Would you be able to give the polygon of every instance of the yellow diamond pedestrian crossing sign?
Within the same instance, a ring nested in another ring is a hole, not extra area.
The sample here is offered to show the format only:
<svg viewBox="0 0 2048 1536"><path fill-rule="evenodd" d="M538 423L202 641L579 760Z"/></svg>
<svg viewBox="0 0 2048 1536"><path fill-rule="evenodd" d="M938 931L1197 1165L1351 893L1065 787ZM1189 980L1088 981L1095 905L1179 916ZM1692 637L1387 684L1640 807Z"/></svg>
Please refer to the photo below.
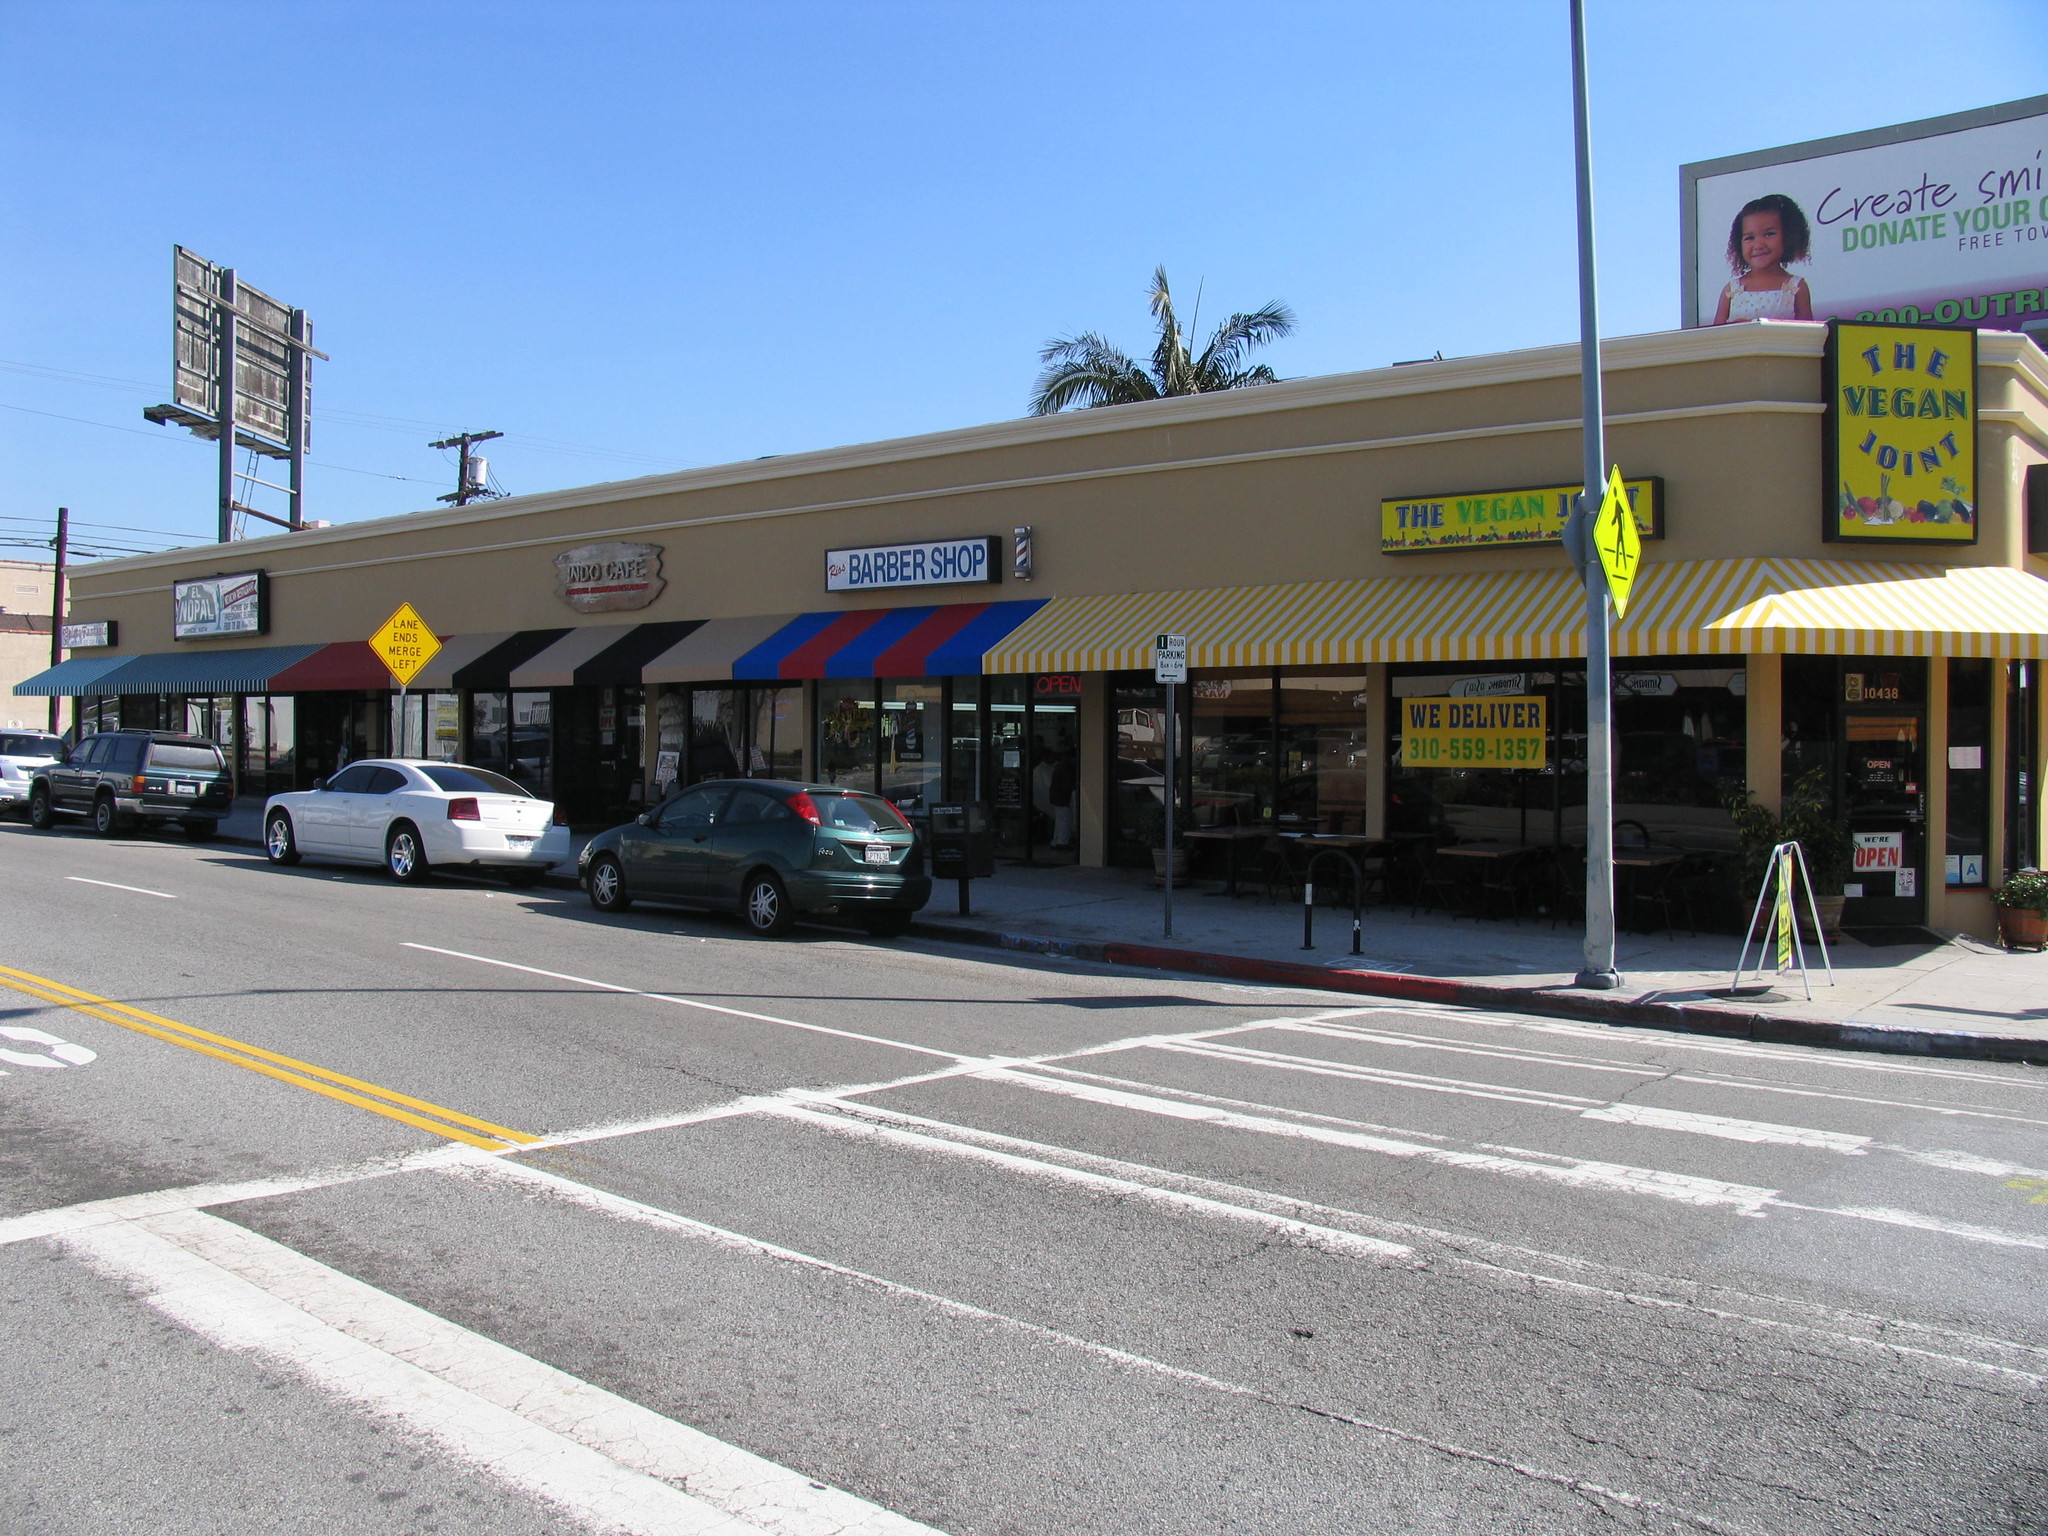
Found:
<svg viewBox="0 0 2048 1536"><path fill-rule="evenodd" d="M441 648L441 643L409 603L401 603L398 609L370 638L368 643L403 687L409 687L412 681Z"/></svg>
<svg viewBox="0 0 2048 1536"><path fill-rule="evenodd" d="M1613 466L1593 531L1593 542L1606 578L1617 616L1625 616L1633 581L1641 560L1641 540L1639 528L1619 467Z"/></svg>

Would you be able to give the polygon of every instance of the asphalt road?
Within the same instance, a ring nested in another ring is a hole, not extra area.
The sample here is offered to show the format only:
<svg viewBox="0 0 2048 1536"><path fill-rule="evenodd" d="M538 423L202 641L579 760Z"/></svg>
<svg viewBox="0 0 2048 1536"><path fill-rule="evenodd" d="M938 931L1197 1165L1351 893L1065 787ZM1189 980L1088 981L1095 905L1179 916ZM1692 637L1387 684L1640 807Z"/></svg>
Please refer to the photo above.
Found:
<svg viewBox="0 0 2048 1536"><path fill-rule="evenodd" d="M46 1533L765 1531L784 1536L1131 1536L1135 1533L2048 1533L2041 1407L2048 1375L2048 1078L2039 1069L1782 1048L1198 981L806 930L785 943L748 940L730 920L653 910L600 919L577 895L450 880L404 889L370 870L269 868L250 850L4 825L0 842L0 1531Z"/></svg>

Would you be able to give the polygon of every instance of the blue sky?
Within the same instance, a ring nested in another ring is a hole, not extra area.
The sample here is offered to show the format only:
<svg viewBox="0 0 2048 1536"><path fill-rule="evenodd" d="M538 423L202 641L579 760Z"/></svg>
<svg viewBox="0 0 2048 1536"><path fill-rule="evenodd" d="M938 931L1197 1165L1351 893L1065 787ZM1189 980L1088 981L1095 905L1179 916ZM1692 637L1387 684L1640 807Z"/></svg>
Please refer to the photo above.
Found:
<svg viewBox="0 0 2048 1536"><path fill-rule="evenodd" d="M426 441L459 428L504 430L490 451L495 478L519 493L1020 416L1043 342L1059 332L1099 328L1136 354L1147 348L1146 279L1164 261L1185 311L1201 285L1203 328L1229 310L1284 299L1301 323L1267 358L1289 378L1570 340L1575 334L1569 74L1564 0L1481 3L897 3L143 3L15 2L0 9L0 244L8 291L0 332L0 539L43 523L62 502L110 548L212 537L212 450L139 414L168 393L170 247L182 243L312 314L320 347L308 515L340 522L431 507L454 470ZM1604 330L1616 335L1676 325L1679 164L2048 92L2048 35L2036 0L1749 4L1590 0Z"/></svg>

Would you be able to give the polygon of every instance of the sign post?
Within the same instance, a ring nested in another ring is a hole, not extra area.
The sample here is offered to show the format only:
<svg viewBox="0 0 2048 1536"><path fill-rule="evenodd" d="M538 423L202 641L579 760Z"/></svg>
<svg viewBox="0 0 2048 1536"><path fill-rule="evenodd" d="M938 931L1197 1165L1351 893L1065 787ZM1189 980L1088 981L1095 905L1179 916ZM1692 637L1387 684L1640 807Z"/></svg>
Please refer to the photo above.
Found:
<svg viewBox="0 0 2048 1536"><path fill-rule="evenodd" d="M1566 546L1586 588L1587 667L1586 929L1578 987L1608 991L1622 984L1614 965L1616 938L1613 892L1612 725L1609 586L1603 557L1597 548L1595 508L1602 504L1605 460L1604 421L1600 359L1584 0L1571 0L1570 13L1573 78L1581 335L1583 489L1578 508L1566 530Z"/></svg>
<svg viewBox="0 0 2048 1536"><path fill-rule="evenodd" d="M406 705L410 683L441 648L441 643L409 603L403 601L386 622L369 638L368 644L384 663L399 685L398 732L400 738L398 756L406 756ZM423 740L422 757L426 753Z"/></svg>
<svg viewBox="0 0 2048 1536"><path fill-rule="evenodd" d="M1165 788L1163 937L1173 937L1172 919L1173 892L1177 870L1175 843L1175 810L1177 795L1177 685L1187 681L1187 636L1163 634L1156 638L1154 652L1155 681L1164 685L1166 693L1165 722Z"/></svg>

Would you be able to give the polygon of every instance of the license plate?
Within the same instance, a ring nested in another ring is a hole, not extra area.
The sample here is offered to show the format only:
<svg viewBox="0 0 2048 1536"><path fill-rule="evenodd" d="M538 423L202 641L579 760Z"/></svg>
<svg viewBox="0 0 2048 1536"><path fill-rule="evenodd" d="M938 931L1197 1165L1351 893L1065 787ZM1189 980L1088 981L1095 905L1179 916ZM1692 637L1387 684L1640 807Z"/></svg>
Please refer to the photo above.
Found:
<svg viewBox="0 0 2048 1536"><path fill-rule="evenodd" d="M872 865L885 865L891 862L891 849L885 845L868 845L865 849L865 863Z"/></svg>
<svg viewBox="0 0 2048 1536"><path fill-rule="evenodd" d="M505 840L509 846L521 848L530 846L537 841L537 837L513 834L508 834Z"/></svg>
<svg viewBox="0 0 2048 1536"><path fill-rule="evenodd" d="M196 796L199 792L199 786L193 783L175 782L173 786L174 795L189 796Z"/></svg>

